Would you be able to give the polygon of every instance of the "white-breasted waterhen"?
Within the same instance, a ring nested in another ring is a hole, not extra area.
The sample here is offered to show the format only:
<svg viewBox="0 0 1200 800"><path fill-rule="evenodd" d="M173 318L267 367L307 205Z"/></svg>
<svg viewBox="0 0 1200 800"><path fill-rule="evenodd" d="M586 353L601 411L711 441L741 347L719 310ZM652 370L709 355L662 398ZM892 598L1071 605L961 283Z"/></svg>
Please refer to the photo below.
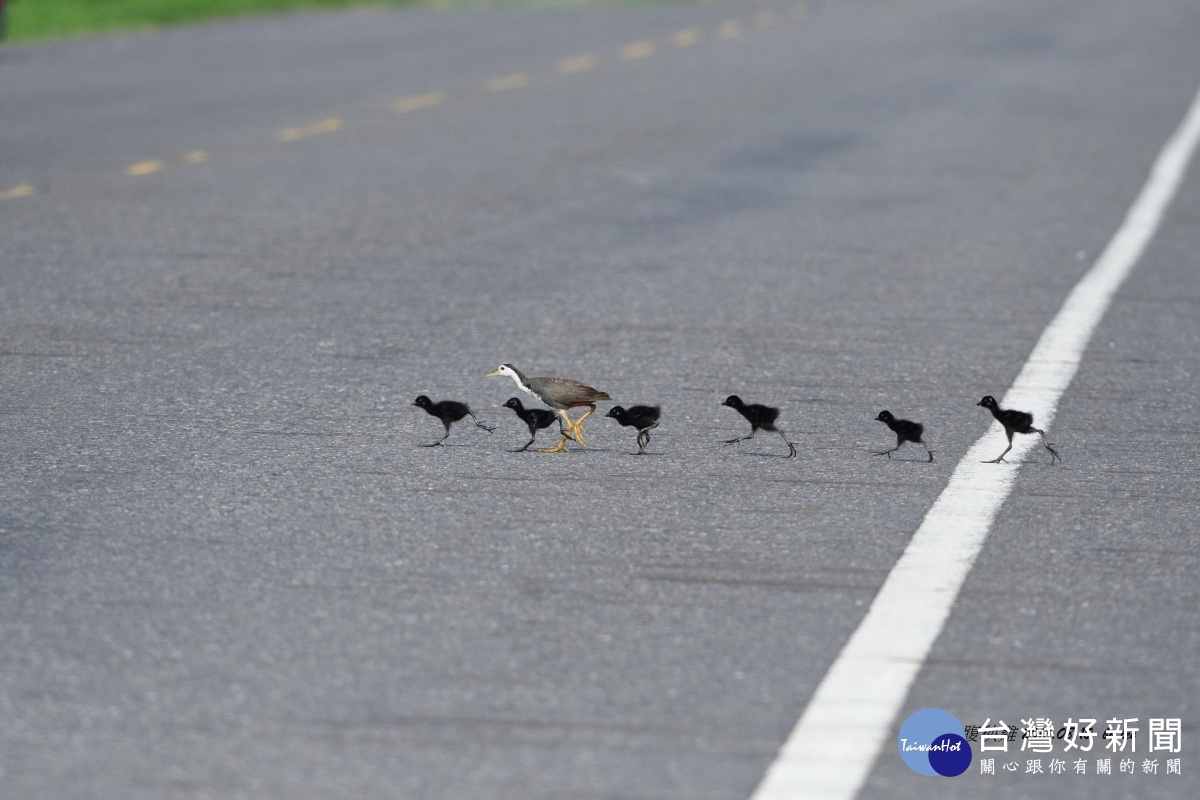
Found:
<svg viewBox="0 0 1200 800"><path fill-rule="evenodd" d="M436 442L420 446L429 447L441 446L450 433L452 423L456 422L469 415L474 421L477 426L491 433L494 429L478 420L466 404L450 400L445 400L434 403L428 396L420 395L414 400L413 405L423 409L440 420L445 428L445 435Z"/></svg>
<svg viewBox="0 0 1200 800"><path fill-rule="evenodd" d="M928 453L928 461L933 462L933 452L923 440L923 433L924 429L922 424L903 419L896 419L889 410L880 411L875 419L884 423L897 435L897 443L895 447L887 450L872 453L877 456L886 455L890 460L890 454L898 450L906 441L922 445Z"/></svg>
<svg viewBox="0 0 1200 800"><path fill-rule="evenodd" d="M1027 434L1036 433L1040 434L1045 447L1052 455L1052 465L1061 458L1053 445L1047 441L1044 430L1032 426L1034 418L1031 413L1010 409L1002 409L991 395L983 397L977 405L989 409L995 418L1004 428L1008 443L1008 447L995 459L981 463L1007 463L1003 457L1011 450L1013 433Z"/></svg>
<svg viewBox="0 0 1200 800"><path fill-rule="evenodd" d="M485 377L492 377L506 375L512 378L520 389L533 396L551 408L564 420L566 427L557 446L538 452L561 452L566 450L566 440L572 439L586 446L582 428L582 422L596 410L596 402L612 399L608 394L575 380L558 377L538 377L528 378L511 364L502 364ZM572 421L566 412L571 408L588 407L587 411L577 420Z"/></svg>
<svg viewBox="0 0 1200 800"><path fill-rule="evenodd" d="M721 404L735 409L751 424L752 428L749 435L728 440L723 443L729 445L752 438L759 429L780 434L789 448L789 453L787 457L795 457L797 452L793 443L789 441L784 431L775 425L780 409L760 404L746 404L736 395L731 395Z"/></svg>
<svg viewBox="0 0 1200 800"><path fill-rule="evenodd" d="M614 418L621 426L633 426L638 430L637 442L639 449L634 455L644 454L650 438L650 430L658 426L661 410L658 406L635 405L627 409L619 405L612 407L605 416L609 418Z"/></svg>
<svg viewBox="0 0 1200 800"><path fill-rule="evenodd" d="M524 452L535 442L537 430L547 428L560 418L553 411L539 408L525 408L519 398L513 396L503 405L513 410L521 420L527 424L531 438L522 448L510 450L510 452ZM562 424L560 420L560 432L562 432Z"/></svg>

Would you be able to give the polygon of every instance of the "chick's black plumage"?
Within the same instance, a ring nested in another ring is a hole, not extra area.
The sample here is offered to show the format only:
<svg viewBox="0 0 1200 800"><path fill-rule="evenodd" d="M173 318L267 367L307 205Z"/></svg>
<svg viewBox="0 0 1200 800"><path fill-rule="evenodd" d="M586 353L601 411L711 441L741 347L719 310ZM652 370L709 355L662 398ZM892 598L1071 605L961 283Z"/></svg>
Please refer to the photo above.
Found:
<svg viewBox="0 0 1200 800"><path fill-rule="evenodd" d="M414 400L413 405L423 409L431 415L441 420L445 429L445 435L436 442L421 446L428 447L440 446L450 434L451 425L469 415L477 426L491 433L493 428L479 421L465 403L449 400L434 402L427 396L421 395Z"/></svg>
<svg viewBox="0 0 1200 800"><path fill-rule="evenodd" d="M1003 409L991 395L983 397L977 405L989 409L994 417L1004 428L1008 443L1008 447L995 459L982 463L1007 463L1003 457L1011 450L1013 433L1030 434L1035 433L1040 434L1044 446L1052 455L1052 464L1061 459L1054 445L1048 442L1044 431L1033 426L1034 416L1030 413L1013 409Z"/></svg>
<svg viewBox="0 0 1200 800"><path fill-rule="evenodd" d="M660 418L661 408L657 406L636 405L627 409L621 406L615 406L604 416L615 419L621 426L632 426L638 431L637 442L639 449L634 455L644 454L650 438L650 430L657 427Z"/></svg>
<svg viewBox="0 0 1200 800"><path fill-rule="evenodd" d="M531 438L523 447L511 450L510 452L522 452L528 449L535 441L537 431L549 427L559 418L554 412L547 409L531 408L525 408L519 398L513 396L503 405L513 410L519 418L527 424Z"/></svg>
<svg viewBox="0 0 1200 800"><path fill-rule="evenodd" d="M889 411L885 410L879 413L875 419L885 423L897 435L897 443L895 447L887 450L875 452L874 455L886 455L890 460L890 454L898 450L906 441L922 445L928 453L928 461L933 462L933 451L922 440L924 429L922 424L903 419L897 419Z"/></svg>
<svg viewBox="0 0 1200 800"><path fill-rule="evenodd" d="M723 443L729 445L752 438L759 429L779 433L789 448L789 453L787 457L795 457L797 452L793 443L789 441L784 431L775 425L780 409L760 404L746 404L736 395L731 395L721 404L735 409L751 424L752 428L749 435L728 440Z"/></svg>

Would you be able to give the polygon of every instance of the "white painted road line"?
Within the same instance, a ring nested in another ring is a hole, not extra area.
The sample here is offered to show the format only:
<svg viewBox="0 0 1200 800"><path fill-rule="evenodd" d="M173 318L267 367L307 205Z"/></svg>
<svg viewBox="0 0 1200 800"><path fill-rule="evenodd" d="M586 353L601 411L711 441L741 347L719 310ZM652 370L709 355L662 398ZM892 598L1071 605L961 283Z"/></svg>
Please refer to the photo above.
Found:
<svg viewBox="0 0 1200 800"><path fill-rule="evenodd" d="M1003 446L996 423L962 458L951 478L878 593L867 614L832 665L751 800L850 799L857 793L886 740L895 735L894 719L928 653L940 633L996 515L1016 480L1017 465L980 464ZM1059 400L1074 376L1091 337L1114 296L1144 252L1175 195L1200 137L1200 96L1198 92L1181 126L1160 152L1146 183L1117 232L1087 274L1079 281L1041 337L1001 405L1033 411L1039 427L1050 428ZM1018 437L1009 456L1016 462L1040 441L1035 437Z"/></svg>

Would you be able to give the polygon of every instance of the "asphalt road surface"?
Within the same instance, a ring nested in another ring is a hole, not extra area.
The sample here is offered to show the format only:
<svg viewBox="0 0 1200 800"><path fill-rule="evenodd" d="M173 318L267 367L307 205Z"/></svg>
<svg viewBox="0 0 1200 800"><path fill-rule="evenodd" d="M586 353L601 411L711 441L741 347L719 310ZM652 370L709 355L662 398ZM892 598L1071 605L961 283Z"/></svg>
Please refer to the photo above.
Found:
<svg viewBox="0 0 1200 800"><path fill-rule="evenodd" d="M1200 85L1200 6L1193 1L855 0L843 3L725 2L513 11L367 8L0 49L0 798L748 799L967 449L990 431L998 455L1005 441L978 399L1006 393L1048 322L1115 232ZM858 797L1200 797L1200 623L1197 618L1200 510L1200 167L1193 163L1150 246L1100 324L1051 425L1062 465L1037 448L1008 466L1019 474L942 631L890 725ZM1137 719L1130 750L1079 753L1011 750L953 780L915 775L894 749L901 721L927 706L950 710L962 723ZM483 375L502 363L592 383L621 403L664 407L646 455L633 458L635 433L595 414L570 454L511 453L527 432L503 403L517 387ZM749 426L721 402L729 393L778 406L797 458L771 433L724 448ZM409 404L419 394L467 401L494 434L461 423L438 449L439 422ZM925 423L935 462L911 444L888 459L870 455L895 441L874 415L883 409ZM1182 720L1180 747L1151 750L1151 720Z"/></svg>

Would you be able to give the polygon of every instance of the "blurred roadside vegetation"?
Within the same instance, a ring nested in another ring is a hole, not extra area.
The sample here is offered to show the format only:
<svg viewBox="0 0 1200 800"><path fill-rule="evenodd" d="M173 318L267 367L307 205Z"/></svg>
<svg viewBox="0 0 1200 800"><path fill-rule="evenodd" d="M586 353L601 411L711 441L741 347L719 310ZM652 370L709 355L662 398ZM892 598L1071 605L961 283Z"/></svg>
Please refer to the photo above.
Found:
<svg viewBox="0 0 1200 800"><path fill-rule="evenodd" d="M8 18L7 39L11 41L25 41L106 31L137 30L218 18L291 10L388 4L412 4L421 0L10 0L6 3ZM441 4L448 5L450 0L441 0Z"/></svg>

